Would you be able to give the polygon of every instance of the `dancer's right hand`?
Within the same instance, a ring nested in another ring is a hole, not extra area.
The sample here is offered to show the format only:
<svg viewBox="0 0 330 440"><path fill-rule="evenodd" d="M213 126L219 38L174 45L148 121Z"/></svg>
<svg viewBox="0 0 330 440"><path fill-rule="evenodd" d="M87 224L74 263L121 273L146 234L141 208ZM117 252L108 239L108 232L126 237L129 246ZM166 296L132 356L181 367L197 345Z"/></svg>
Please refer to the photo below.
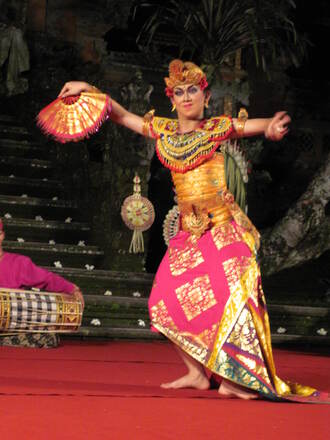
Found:
<svg viewBox="0 0 330 440"><path fill-rule="evenodd" d="M69 96L73 96L78 95L82 92L87 92L91 91L92 87L92 86L85 82L79 81L71 81L66 83L65 83L58 96L58 97L63 98Z"/></svg>

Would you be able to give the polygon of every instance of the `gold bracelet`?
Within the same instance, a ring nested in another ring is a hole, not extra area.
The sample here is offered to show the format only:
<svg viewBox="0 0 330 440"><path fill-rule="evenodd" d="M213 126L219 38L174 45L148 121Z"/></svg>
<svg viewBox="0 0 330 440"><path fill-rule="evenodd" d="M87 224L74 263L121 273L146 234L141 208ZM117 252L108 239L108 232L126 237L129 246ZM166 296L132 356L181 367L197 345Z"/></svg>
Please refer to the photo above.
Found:
<svg viewBox="0 0 330 440"><path fill-rule="evenodd" d="M155 111L156 110L152 109L143 116L143 121L142 132L145 137L149 137L149 127L154 115Z"/></svg>
<svg viewBox="0 0 330 440"><path fill-rule="evenodd" d="M236 125L236 132L239 137L242 137L244 133L244 130L245 124L248 118L248 113L246 109L244 108L240 108L240 111L239 111L237 120Z"/></svg>

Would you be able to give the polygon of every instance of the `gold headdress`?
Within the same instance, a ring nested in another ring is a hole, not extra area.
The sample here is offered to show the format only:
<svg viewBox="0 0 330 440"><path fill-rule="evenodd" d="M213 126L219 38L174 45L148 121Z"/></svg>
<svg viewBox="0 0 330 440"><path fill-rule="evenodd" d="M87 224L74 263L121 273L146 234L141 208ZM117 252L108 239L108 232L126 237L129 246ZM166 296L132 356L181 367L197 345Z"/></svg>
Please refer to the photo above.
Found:
<svg viewBox="0 0 330 440"><path fill-rule="evenodd" d="M169 65L169 77L164 78L166 85L166 95L170 97L173 95L173 88L179 85L192 84L199 84L203 91L208 85L205 74L201 68L191 62L184 62L178 59L172 61Z"/></svg>

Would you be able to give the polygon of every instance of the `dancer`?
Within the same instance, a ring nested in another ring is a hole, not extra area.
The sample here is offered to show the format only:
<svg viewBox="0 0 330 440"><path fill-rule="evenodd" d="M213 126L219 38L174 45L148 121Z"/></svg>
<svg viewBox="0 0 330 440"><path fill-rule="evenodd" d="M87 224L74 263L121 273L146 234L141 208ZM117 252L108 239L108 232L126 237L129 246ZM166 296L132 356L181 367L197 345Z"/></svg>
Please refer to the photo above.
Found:
<svg viewBox="0 0 330 440"><path fill-rule="evenodd" d="M55 293L55 292L72 295L83 307L84 303L83 296L79 288L75 285L58 275L37 266L32 262L30 258L19 254L4 252L2 247L5 236L4 225L0 218L0 289L4 291L8 290L37 288L43 291ZM0 332L0 344L4 345L45 346L49 347L58 345L58 339L56 335L52 333L41 336L39 333L30 333L28 332L13 336L4 336L8 333L15 333L15 330L6 329L3 335ZM0 323L4 324L5 308L3 301L0 304ZM22 302L22 309L25 307ZM22 316L24 315L24 311L22 311ZM45 306L46 311L48 306Z"/></svg>
<svg viewBox="0 0 330 440"><path fill-rule="evenodd" d="M251 222L235 202L226 185L224 156L221 152L221 145L226 139L260 135L277 142L287 134L290 118L285 111L278 112L272 118L260 119L247 119L246 114L236 119L224 116L204 119L204 110L210 99L206 77L203 71L193 63L174 60L169 65L169 77L165 78L167 95L177 113L177 119L157 117L150 111L143 118L130 112L112 100L111 120L141 134L155 139L158 158L164 166L170 169L177 195L181 218L181 230L172 240L157 272L149 300L149 309L153 329L162 333L174 343L188 370L186 375L169 383L161 384L165 388L178 388L189 387L208 390L210 383L205 368L223 378L218 391L221 396L249 399L261 396L276 400L282 398L295 400L318 399L318 393L312 388L286 383L276 376L272 352L269 323L259 270L256 258L259 245L259 234ZM65 97L83 92L94 92L96 88L84 82L67 82L62 89L58 97Z"/></svg>

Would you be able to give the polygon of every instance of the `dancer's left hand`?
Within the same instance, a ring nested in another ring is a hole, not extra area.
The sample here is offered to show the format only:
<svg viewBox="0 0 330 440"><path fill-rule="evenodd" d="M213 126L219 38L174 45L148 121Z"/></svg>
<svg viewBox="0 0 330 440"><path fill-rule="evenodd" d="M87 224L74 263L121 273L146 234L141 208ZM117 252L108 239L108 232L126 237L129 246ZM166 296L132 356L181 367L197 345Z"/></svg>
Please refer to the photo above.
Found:
<svg viewBox="0 0 330 440"><path fill-rule="evenodd" d="M265 136L266 138L274 141L278 141L282 139L288 133L289 129L288 130L288 125L291 121L291 119L289 115L288 115L286 111L280 111L279 113L278 111L270 121L265 131Z"/></svg>

